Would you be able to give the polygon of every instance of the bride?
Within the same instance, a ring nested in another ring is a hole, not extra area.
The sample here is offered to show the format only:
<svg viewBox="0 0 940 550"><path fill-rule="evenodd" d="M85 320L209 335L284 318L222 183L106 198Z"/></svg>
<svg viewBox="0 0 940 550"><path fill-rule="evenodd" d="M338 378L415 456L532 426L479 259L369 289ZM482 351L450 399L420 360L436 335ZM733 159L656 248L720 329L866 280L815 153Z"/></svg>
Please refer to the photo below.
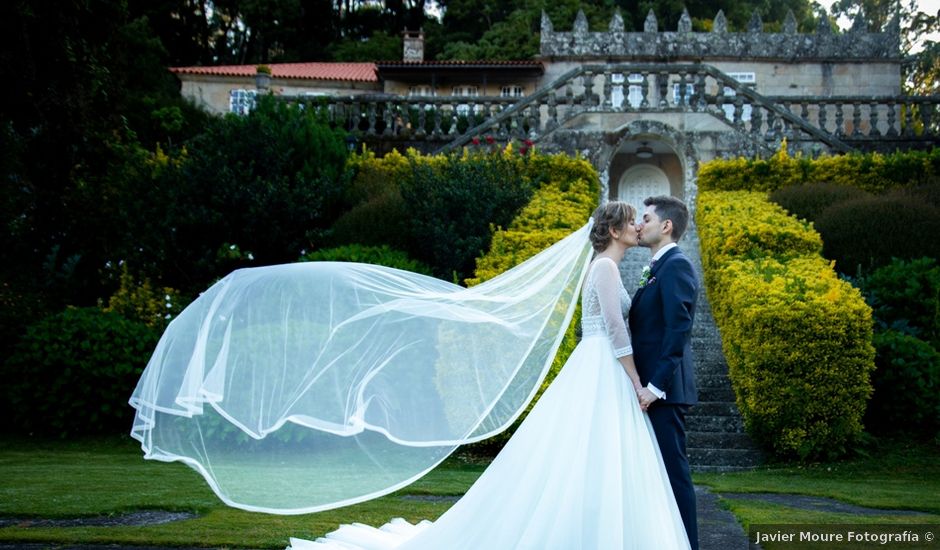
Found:
<svg viewBox="0 0 940 550"><path fill-rule="evenodd" d="M634 224L635 210L624 202L609 202L594 211L590 240L596 254L588 268L582 295L582 339L561 371L496 458L464 496L434 523L425 521L414 526L399 518L378 529L360 524L345 525L314 542L291 538L292 549L302 550L394 549L398 550L559 549L686 549L689 545L650 422L638 402L636 391L642 387L633 362L629 330L626 323L631 300L621 282L618 266L626 250L637 245L638 232Z"/></svg>

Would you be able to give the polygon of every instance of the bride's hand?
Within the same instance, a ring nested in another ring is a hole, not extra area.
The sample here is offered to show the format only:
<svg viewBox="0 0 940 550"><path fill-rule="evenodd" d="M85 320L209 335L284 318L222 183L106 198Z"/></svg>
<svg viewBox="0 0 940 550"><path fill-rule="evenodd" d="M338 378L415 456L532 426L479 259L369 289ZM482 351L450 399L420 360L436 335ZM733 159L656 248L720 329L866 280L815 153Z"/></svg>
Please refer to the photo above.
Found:
<svg viewBox="0 0 940 550"><path fill-rule="evenodd" d="M645 412L649 406L646 404L644 404L644 400L642 398L642 394L643 386L635 383L634 388L641 410Z"/></svg>

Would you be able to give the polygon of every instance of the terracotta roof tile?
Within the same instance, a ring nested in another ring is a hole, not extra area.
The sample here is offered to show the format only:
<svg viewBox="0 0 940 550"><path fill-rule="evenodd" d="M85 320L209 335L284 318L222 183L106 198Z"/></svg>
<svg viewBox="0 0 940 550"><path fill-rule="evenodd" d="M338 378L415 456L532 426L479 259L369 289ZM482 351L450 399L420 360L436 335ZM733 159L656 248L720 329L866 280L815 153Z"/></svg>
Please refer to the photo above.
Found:
<svg viewBox="0 0 940 550"><path fill-rule="evenodd" d="M533 60L487 60L465 61L461 60L421 61L399 61L379 61L375 64L381 67L422 67L424 66L473 67L511 66L516 67L543 67L542 62Z"/></svg>
<svg viewBox="0 0 940 550"><path fill-rule="evenodd" d="M344 81L378 82L375 63L340 63L310 62L308 63L281 63L269 64L274 78ZM178 74L192 74L230 76L253 76L256 72L257 65L246 65L173 67L169 70Z"/></svg>

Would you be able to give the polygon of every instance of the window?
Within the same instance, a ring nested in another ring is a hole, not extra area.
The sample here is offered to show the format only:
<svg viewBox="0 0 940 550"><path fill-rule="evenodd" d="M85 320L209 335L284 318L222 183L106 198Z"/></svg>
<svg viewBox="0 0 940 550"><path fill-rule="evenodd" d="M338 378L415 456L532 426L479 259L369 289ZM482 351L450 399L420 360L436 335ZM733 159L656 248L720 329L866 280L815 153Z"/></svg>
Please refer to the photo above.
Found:
<svg viewBox="0 0 940 550"><path fill-rule="evenodd" d="M422 85L418 86L410 86L408 94L409 97L418 96L436 96L435 90L432 86L426 85Z"/></svg>
<svg viewBox="0 0 940 550"><path fill-rule="evenodd" d="M738 82L745 84L754 85L756 82L756 77L755 73L751 72L731 72L727 74Z"/></svg>
<svg viewBox="0 0 940 550"><path fill-rule="evenodd" d="M256 90L235 89L230 91L230 112L242 115L246 115L250 110L254 108L257 92Z"/></svg>
<svg viewBox="0 0 940 550"><path fill-rule="evenodd" d="M681 88L679 83L673 83L673 104L678 105L681 100L684 105L690 104L692 96L694 92L694 85L691 83L685 83L685 94L683 98L681 95Z"/></svg>
<svg viewBox="0 0 940 550"><path fill-rule="evenodd" d="M627 96L626 98L631 108L639 108L642 102L642 91L643 75L634 73L629 75L625 78L622 73L615 73L611 75L611 102L614 107L618 108L622 106L624 99L624 82L628 83Z"/></svg>
<svg viewBox="0 0 940 550"><path fill-rule="evenodd" d="M753 87L756 83L756 75L752 72L733 72L727 74L738 82ZM748 121L751 119L752 107L749 103L743 103L741 117L742 121ZM733 121L734 117L735 105L726 103L722 107L728 120ZM735 90L729 87L723 87L723 95L727 98L732 98L736 96Z"/></svg>
<svg viewBox="0 0 940 550"><path fill-rule="evenodd" d="M500 97L525 97L524 89L522 86L514 85L510 85L501 87Z"/></svg>
<svg viewBox="0 0 940 550"><path fill-rule="evenodd" d="M477 97L480 95L478 86L454 86L452 96L471 97Z"/></svg>
<svg viewBox="0 0 940 550"><path fill-rule="evenodd" d="M630 74L627 79L630 84L628 91L628 95L627 99L632 108L639 108L642 103L643 96L642 85L644 80L642 74Z"/></svg>

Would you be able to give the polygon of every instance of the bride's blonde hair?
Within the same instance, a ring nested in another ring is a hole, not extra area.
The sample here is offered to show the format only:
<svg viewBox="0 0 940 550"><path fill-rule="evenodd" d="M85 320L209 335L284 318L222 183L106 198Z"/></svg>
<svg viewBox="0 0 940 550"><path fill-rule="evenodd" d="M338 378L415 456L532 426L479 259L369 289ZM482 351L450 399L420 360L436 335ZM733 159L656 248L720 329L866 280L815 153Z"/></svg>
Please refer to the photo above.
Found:
<svg viewBox="0 0 940 550"><path fill-rule="evenodd" d="M635 219L636 211L630 204L620 201L610 201L596 208L592 216L594 222L590 237L593 248L596 252L600 252L607 248L612 238L610 234L610 229L622 230L626 224Z"/></svg>

